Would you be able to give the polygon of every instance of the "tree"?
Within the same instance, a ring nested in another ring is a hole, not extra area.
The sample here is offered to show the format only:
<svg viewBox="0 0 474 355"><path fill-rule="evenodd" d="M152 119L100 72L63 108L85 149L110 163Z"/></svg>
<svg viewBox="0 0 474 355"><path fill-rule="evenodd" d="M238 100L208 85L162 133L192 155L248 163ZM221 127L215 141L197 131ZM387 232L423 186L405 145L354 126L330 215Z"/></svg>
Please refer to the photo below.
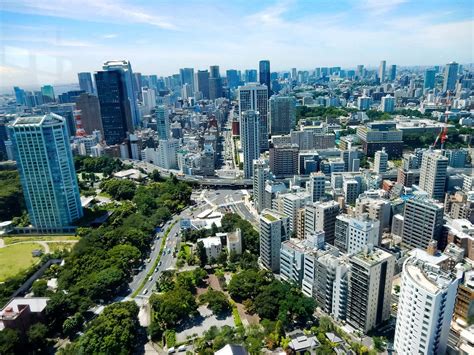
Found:
<svg viewBox="0 0 474 355"><path fill-rule="evenodd" d="M77 343L75 349L75 353L86 354L96 354L100 353L115 354L127 354L134 353L134 350L137 345L137 336L139 325L137 316L139 311L138 307L135 302L130 301L111 304L106 307L102 313L92 322L87 330Z"/></svg>
<svg viewBox="0 0 474 355"><path fill-rule="evenodd" d="M41 279L34 282L31 289L35 297L43 297L47 295L48 291L47 281L43 279Z"/></svg>
<svg viewBox="0 0 474 355"><path fill-rule="evenodd" d="M45 324L39 323L37 323L32 325L29 329L27 333L28 340L30 344L30 345L35 351L44 349L47 345L47 337L48 329Z"/></svg>
<svg viewBox="0 0 474 355"><path fill-rule="evenodd" d="M84 322L84 318L81 313L78 312L72 316L66 319L63 324L63 333L68 336L70 337L76 333L77 332L81 330Z"/></svg>
<svg viewBox="0 0 474 355"><path fill-rule="evenodd" d="M130 200L134 197L136 189L135 183L129 180L110 179L102 182L100 186L104 191L111 195L114 199L119 200Z"/></svg>
<svg viewBox="0 0 474 355"><path fill-rule="evenodd" d="M19 332L16 330L8 328L3 329L5 330L0 331L0 354L9 355L18 354L22 352L20 352L21 344Z"/></svg>
<svg viewBox="0 0 474 355"><path fill-rule="evenodd" d="M209 288L206 293L200 295L199 299L201 303L207 303L209 308L213 313L217 315L229 312L231 308L231 306L226 295L223 292L214 290Z"/></svg>
<svg viewBox="0 0 474 355"><path fill-rule="evenodd" d="M152 322L156 322L161 329L169 329L174 327L183 320L188 318L188 317L196 312L197 306L195 299L191 292L182 288L178 287L163 294L154 294L150 297L150 301L153 311L153 317Z"/></svg>
<svg viewBox="0 0 474 355"><path fill-rule="evenodd" d="M254 299L258 295L262 288L264 286L268 285L273 279L273 275L269 272L264 271L260 271L253 269L244 270L234 275L230 281L228 289L230 294L232 298L238 301L242 301L248 299Z"/></svg>
<svg viewBox="0 0 474 355"><path fill-rule="evenodd" d="M200 262L200 266L203 267L207 265L208 263L207 255L206 250L202 241L199 241L197 244L197 249L198 255Z"/></svg>
<svg viewBox="0 0 474 355"><path fill-rule="evenodd" d="M156 169L154 169L150 175L150 178L155 182L159 182L161 180L161 176L160 172Z"/></svg>
<svg viewBox="0 0 474 355"><path fill-rule="evenodd" d="M379 337L373 336L375 337L372 337L373 342L375 350L376 350L379 352L381 352L385 350L386 342L384 338L383 337Z"/></svg>
<svg viewBox="0 0 474 355"><path fill-rule="evenodd" d="M20 185L19 173L16 171L0 171L0 220L4 221L7 220L11 220L15 217L21 216L25 210L25 204L21 184Z"/></svg>

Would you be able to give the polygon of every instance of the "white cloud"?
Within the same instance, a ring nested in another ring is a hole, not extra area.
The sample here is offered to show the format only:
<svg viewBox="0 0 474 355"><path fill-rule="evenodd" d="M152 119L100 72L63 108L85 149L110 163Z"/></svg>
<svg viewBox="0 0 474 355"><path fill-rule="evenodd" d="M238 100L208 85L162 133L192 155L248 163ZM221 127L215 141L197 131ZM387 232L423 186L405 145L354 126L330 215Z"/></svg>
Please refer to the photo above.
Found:
<svg viewBox="0 0 474 355"><path fill-rule="evenodd" d="M20 13L33 14L66 18L90 21L99 21L118 23L139 23L151 25L160 28L170 30L177 30L176 26L167 17L159 15L136 6L126 4L119 0L49 0L45 1L29 0L18 0L2 2L2 10Z"/></svg>
<svg viewBox="0 0 474 355"><path fill-rule="evenodd" d="M101 36L101 38L106 39L111 39L116 38L119 36L116 34L105 34Z"/></svg>
<svg viewBox="0 0 474 355"><path fill-rule="evenodd" d="M408 2L408 0L363 0L360 4L360 8L369 12L373 15L380 15L385 14L393 10L399 6L403 4Z"/></svg>

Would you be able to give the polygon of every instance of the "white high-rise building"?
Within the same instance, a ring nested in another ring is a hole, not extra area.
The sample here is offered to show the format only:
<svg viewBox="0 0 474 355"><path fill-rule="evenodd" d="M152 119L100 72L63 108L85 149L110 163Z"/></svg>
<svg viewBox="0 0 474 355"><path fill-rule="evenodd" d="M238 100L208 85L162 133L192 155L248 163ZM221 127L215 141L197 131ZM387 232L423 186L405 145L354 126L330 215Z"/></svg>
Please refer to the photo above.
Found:
<svg viewBox="0 0 474 355"><path fill-rule="evenodd" d="M260 140L259 131L260 127L259 118L259 113L251 110L249 111L241 112L240 131L240 137L243 153L244 163L243 161L244 178L248 179L253 176L253 160L258 159L260 155Z"/></svg>
<svg viewBox="0 0 474 355"><path fill-rule="evenodd" d="M374 171L378 174L382 174L386 172L387 171L388 163L388 155L385 151L385 147L384 149L383 147L381 151L377 151L374 156Z"/></svg>
<svg viewBox="0 0 474 355"><path fill-rule="evenodd" d="M179 140L173 139L169 139L167 140L160 140L159 142L157 158L158 158L157 165L163 168L168 169L178 169L177 158L177 151L179 148Z"/></svg>
<svg viewBox="0 0 474 355"><path fill-rule="evenodd" d="M340 250L350 254L359 252L368 246L378 246L379 242L380 224L379 220L369 220L367 214L364 214L359 217L349 217L346 215L339 215L336 219L336 237L335 244Z"/></svg>
<svg viewBox="0 0 474 355"><path fill-rule="evenodd" d="M268 150L269 146L268 139L268 89L265 85L261 85L257 83L250 83L246 85L238 87L238 92L239 110L241 125L242 126L243 113L247 111L254 111L259 113L258 121L259 125L259 152Z"/></svg>
<svg viewBox="0 0 474 355"><path fill-rule="evenodd" d="M280 251L281 243L289 238L289 219L286 215L274 210L264 209L260 215L260 263L266 268L274 272L279 272L280 268Z"/></svg>
<svg viewBox="0 0 474 355"><path fill-rule="evenodd" d="M296 227L298 210L304 207L307 203L311 201L310 195L305 191L301 191L303 192L287 193L282 195L281 198L282 202L280 212L284 213L285 215L289 217L289 224L290 232L296 232L297 228Z"/></svg>
<svg viewBox="0 0 474 355"><path fill-rule="evenodd" d="M326 184L325 174L321 172L317 172L319 173L311 173L307 184L307 188L311 196L311 198L312 202L316 202L321 200L324 197L325 193L325 182Z"/></svg>
<svg viewBox="0 0 474 355"><path fill-rule="evenodd" d="M419 186L422 190L427 192L430 197L437 200L444 200L447 170L449 159L441 154L442 153L430 150L423 153L423 154L420 172L420 179Z"/></svg>
<svg viewBox="0 0 474 355"><path fill-rule="evenodd" d="M145 108L146 114L149 114L156 105L156 94L154 89L146 87L142 88L143 105Z"/></svg>
<svg viewBox="0 0 474 355"><path fill-rule="evenodd" d="M265 189L266 181L272 178L272 175L267 160L261 158L253 161L253 199L256 208L259 213L265 208Z"/></svg>
<svg viewBox="0 0 474 355"><path fill-rule="evenodd" d="M378 71L378 78L379 78L381 83L385 81L386 75L386 61L384 60L383 59L380 63Z"/></svg>
<svg viewBox="0 0 474 355"><path fill-rule="evenodd" d="M458 285L458 279L451 274L442 270L438 265L430 264L418 259L414 256L409 258L404 262L397 317L394 345L397 354L445 354L447 346L451 320L452 320Z"/></svg>

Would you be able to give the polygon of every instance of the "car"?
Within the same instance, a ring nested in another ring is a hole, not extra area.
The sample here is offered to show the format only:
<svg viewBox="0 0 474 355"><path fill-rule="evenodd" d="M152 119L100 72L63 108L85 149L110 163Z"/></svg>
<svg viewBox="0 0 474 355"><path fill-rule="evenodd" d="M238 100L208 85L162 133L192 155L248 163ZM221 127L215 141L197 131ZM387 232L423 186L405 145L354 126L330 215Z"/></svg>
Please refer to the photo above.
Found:
<svg viewBox="0 0 474 355"><path fill-rule="evenodd" d="M151 248L151 250L154 250L155 249L155 245L152 245Z"/></svg>
<svg viewBox="0 0 474 355"><path fill-rule="evenodd" d="M163 251L162 255L164 255L162 256L166 255L166 251Z"/></svg>
<svg viewBox="0 0 474 355"><path fill-rule="evenodd" d="M162 265L162 261L159 261L158 266L161 266Z"/></svg>
<svg viewBox="0 0 474 355"><path fill-rule="evenodd" d="M149 258L147 258L146 261L148 263L152 260Z"/></svg>
<svg viewBox="0 0 474 355"><path fill-rule="evenodd" d="M170 354L175 353L175 349L176 348L172 347L168 349L168 354Z"/></svg>
<svg viewBox="0 0 474 355"><path fill-rule="evenodd" d="M146 295L148 291L148 290L146 287L142 293L144 295Z"/></svg>
<svg viewBox="0 0 474 355"><path fill-rule="evenodd" d="M151 275L148 279L149 282L153 280L153 278Z"/></svg>
<svg viewBox="0 0 474 355"><path fill-rule="evenodd" d="M178 352L181 352L186 351L186 346L184 345L182 345L178 347Z"/></svg>

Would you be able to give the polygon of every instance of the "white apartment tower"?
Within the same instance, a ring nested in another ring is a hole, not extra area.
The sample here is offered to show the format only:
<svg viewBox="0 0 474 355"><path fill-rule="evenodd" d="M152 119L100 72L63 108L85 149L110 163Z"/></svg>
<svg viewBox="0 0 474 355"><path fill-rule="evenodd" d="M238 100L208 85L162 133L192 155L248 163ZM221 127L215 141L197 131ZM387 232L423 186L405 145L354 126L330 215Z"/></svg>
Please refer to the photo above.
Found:
<svg viewBox="0 0 474 355"><path fill-rule="evenodd" d="M240 134L241 144L243 152L243 156L244 160L243 164L244 174L244 178L248 179L252 177L253 173L253 168L252 164L254 159L258 159L260 154L259 119L259 113L251 110L242 112L241 111Z"/></svg>
<svg viewBox="0 0 474 355"><path fill-rule="evenodd" d="M325 183L326 181L325 176L326 175L321 172L316 172L318 173L311 173L307 185L309 193L310 193L312 202L317 202L321 200L324 196L325 194Z"/></svg>
<svg viewBox="0 0 474 355"><path fill-rule="evenodd" d="M394 346L398 354L445 354L450 330L450 324L452 319L457 291L458 281L453 275L440 269L438 265L429 264L413 256L407 259L403 266L402 279L397 317Z"/></svg>
<svg viewBox="0 0 474 355"><path fill-rule="evenodd" d="M289 218L285 215L274 210L264 209L260 215L260 262L264 267L273 272L279 272L280 268L280 251L281 243L289 238Z"/></svg>
<svg viewBox="0 0 474 355"><path fill-rule="evenodd" d="M383 147L381 151L377 151L374 156L374 171L378 174L382 174L386 172L387 171L388 163L388 155L385 151L385 147L384 149Z"/></svg>
<svg viewBox="0 0 474 355"><path fill-rule="evenodd" d="M265 208L265 188L267 180L271 179L272 175L267 160L263 159L257 159L253 161L253 199L256 208L259 213Z"/></svg>
<svg viewBox="0 0 474 355"><path fill-rule="evenodd" d="M437 200L443 200L444 198L446 179L448 163L449 159L441 154L441 153L430 150L423 153L421 166L419 187L423 190L427 192L430 197Z"/></svg>
<svg viewBox="0 0 474 355"><path fill-rule="evenodd" d="M269 145L268 140L268 89L265 85L261 85L257 83L249 83L248 85L238 87L238 92L239 110L241 125L242 126L243 113L247 111L254 111L259 113L258 121L259 125L259 152L268 150Z"/></svg>

